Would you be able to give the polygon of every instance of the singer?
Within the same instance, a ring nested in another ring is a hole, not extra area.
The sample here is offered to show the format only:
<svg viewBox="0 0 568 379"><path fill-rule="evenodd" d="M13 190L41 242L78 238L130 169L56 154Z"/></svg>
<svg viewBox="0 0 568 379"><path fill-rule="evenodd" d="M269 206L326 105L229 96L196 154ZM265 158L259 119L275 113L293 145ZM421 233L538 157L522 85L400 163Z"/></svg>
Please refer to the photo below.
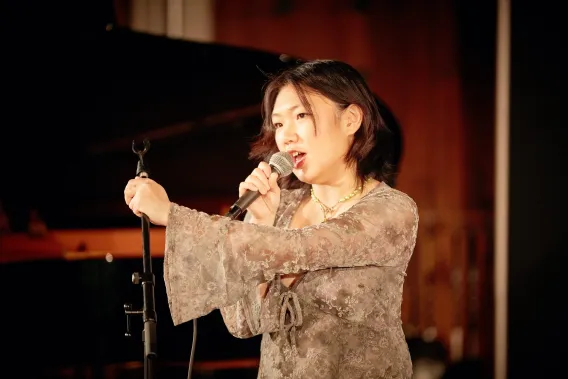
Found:
<svg viewBox="0 0 568 379"><path fill-rule="evenodd" d="M124 200L136 215L146 214L153 223L166 226L166 242L164 276L172 319L177 325L220 309L229 332L240 339L262 334L261 357L258 378L333 379L380 378L412 378L412 365L401 323L401 305L405 272L415 246L418 226L417 205L408 195L389 186L391 144L389 131L380 114L373 96L361 75L345 62L317 60L302 63L271 78L265 89L262 111L264 120L259 138L252 147L251 157L263 161L239 186L239 197L252 190L261 194L247 209L244 221L216 215L210 215L170 202L164 188L150 179L136 178L129 181L124 191ZM293 160L293 174L280 178L265 161L279 151L289 153Z"/></svg>

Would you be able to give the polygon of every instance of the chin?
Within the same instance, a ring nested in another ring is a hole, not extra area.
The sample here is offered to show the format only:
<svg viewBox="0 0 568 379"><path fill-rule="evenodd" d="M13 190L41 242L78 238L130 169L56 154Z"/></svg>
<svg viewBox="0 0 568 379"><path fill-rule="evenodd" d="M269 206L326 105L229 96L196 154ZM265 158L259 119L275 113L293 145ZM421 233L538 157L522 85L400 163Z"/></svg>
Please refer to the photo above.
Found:
<svg viewBox="0 0 568 379"><path fill-rule="evenodd" d="M315 177L309 173L306 173L305 170L295 170L293 171L296 177L301 181L308 184L313 184L315 179Z"/></svg>

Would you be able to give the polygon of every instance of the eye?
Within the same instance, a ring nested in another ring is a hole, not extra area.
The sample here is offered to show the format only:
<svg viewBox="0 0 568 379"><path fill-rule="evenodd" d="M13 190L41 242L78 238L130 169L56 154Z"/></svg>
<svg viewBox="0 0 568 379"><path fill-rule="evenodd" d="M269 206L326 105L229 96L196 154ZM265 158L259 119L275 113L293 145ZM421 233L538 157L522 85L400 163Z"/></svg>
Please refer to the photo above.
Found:
<svg viewBox="0 0 568 379"><path fill-rule="evenodd" d="M273 123L274 128L277 128L275 129L282 127L282 123Z"/></svg>
<svg viewBox="0 0 568 379"><path fill-rule="evenodd" d="M311 114L307 113L300 113L297 115L297 119L302 119L309 116Z"/></svg>

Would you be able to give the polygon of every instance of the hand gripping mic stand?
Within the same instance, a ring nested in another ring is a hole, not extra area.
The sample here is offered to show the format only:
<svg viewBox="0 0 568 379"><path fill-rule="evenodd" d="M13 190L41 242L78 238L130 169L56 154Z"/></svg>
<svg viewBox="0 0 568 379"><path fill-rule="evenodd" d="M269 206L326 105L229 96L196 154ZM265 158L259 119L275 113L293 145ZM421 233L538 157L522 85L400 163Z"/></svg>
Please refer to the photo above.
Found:
<svg viewBox="0 0 568 379"><path fill-rule="evenodd" d="M156 324L157 320L154 303L154 288L155 278L152 269L152 265L150 252L149 229L150 223L147 216L143 213L141 220L143 243L143 274L135 272L132 276L132 282L135 284L141 284L143 291L143 310L133 310L131 304L124 304L124 308L127 322L125 336L130 337L130 316L135 315L142 315L143 319L144 327L142 335L142 340L144 344L144 379L154 379L154 360L157 356L156 350L157 346L156 337ZM141 177L148 177L148 172L144 165L143 157L150 147L149 141L145 138L143 150L136 149L134 140L132 144L132 151L138 155L139 159L136 176Z"/></svg>

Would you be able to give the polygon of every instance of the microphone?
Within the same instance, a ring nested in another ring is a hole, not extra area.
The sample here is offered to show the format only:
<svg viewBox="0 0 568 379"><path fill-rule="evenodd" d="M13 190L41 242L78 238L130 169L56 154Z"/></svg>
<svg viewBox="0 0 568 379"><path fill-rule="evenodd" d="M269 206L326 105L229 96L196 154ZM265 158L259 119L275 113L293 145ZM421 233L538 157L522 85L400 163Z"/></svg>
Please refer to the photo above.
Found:
<svg viewBox="0 0 568 379"><path fill-rule="evenodd" d="M286 152L279 152L272 155L269 162L272 171L277 173L279 177L284 177L290 175L293 169L293 161L291 156ZM234 220L238 218L261 194L257 191L247 191L233 204L225 216Z"/></svg>

